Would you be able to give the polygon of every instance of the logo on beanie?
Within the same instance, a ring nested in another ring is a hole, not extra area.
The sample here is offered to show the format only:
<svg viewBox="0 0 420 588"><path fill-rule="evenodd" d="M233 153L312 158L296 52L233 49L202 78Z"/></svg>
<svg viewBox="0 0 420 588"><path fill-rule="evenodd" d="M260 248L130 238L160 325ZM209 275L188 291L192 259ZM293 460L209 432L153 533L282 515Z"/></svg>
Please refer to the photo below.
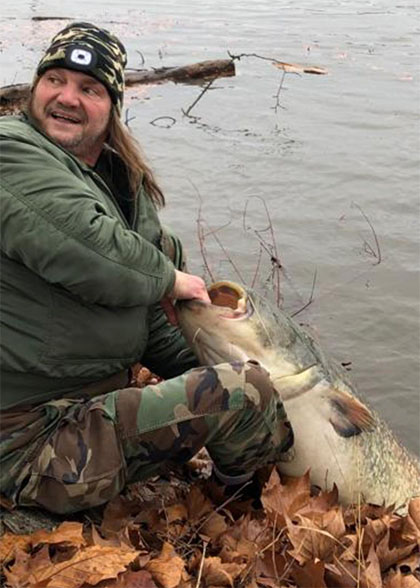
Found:
<svg viewBox="0 0 420 588"><path fill-rule="evenodd" d="M90 49L90 48L74 45L67 47L65 54L65 60L68 66L76 66L81 69L91 69L96 66L97 58L93 50Z"/></svg>

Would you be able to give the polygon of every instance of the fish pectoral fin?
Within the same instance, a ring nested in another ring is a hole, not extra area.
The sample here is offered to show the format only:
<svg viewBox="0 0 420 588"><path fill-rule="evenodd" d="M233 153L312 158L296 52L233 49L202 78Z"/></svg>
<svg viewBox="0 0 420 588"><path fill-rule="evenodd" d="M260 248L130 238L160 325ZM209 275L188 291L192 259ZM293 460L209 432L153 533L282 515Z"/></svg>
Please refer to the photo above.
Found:
<svg viewBox="0 0 420 588"><path fill-rule="evenodd" d="M368 408L356 398L345 392L340 390L334 389L332 394L329 399L332 408L332 412L329 419L337 434L346 438L358 435L363 432L371 430L374 425L374 416Z"/></svg>
<svg viewBox="0 0 420 588"><path fill-rule="evenodd" d="M290 400L299 396L313 389L315 385L319 383L322 376L320 373L318 365L317 364L295 374L276 376L271 375L274 384L283 400Z"/></svg>

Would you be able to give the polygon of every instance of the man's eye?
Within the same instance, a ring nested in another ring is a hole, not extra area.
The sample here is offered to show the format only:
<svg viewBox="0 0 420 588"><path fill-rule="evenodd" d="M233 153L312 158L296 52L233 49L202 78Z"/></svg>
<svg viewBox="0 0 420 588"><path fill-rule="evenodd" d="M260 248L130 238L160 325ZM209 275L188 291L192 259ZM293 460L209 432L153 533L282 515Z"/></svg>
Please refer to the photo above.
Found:
<svg viewBox="0 0 420 588"><path fill-rule="evenodd" d="M60 83L60 79L54 76L48 76L48 81L52 84L56 85L56 84Z"/></svg>
<svg viewBox="0 0 420 588"><path fill-rule="evenodd" d="M92 87L85 87L84 90L84 92L88 95L94 96L97 95L97 91Z"/></svg>

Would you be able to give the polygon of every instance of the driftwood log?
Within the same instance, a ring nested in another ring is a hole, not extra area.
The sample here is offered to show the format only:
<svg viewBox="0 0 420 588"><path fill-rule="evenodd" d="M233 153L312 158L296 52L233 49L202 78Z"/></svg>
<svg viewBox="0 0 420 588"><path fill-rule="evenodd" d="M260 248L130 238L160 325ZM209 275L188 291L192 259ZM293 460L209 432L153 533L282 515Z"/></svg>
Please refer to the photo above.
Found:
<svg viewBox="0 0 420 588"><path fill-rule="evenodd" d="M195 84L204 81L206 81L220 77L230 77L235 75L235 68L233 60L229 59L224 59L220 60L209 60L188 65L176 67L167 67L151 70L128 71L125 75L125 82L127 87L135 85L146 84L153 84L171 81L177 83ZM0 88L0 115L12 114L20 110L22 106L29 96L30 84L16 84L14 85L8 85Z"/></svg>

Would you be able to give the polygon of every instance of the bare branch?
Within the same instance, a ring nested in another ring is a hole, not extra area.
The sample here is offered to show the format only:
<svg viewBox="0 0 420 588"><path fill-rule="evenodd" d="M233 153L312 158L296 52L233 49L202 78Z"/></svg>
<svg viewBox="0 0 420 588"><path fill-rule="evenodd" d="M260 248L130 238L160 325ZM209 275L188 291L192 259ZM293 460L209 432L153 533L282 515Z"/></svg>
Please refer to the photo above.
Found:
<svg viewBox="0 0 420 588"><path fill-rule="evenodd" d="M169 128L176 124L176 120L174 117L168 116L161 116L157 117L151 121L150 122L151 125L156 126L163 128ZM156 123L157 121L161 121L162 120L166 120L170 122L168 124L158 125Z"/></svg>
<svg viewBox="0 0 420 588"><path fill-rule="evenodd" d="M308 302L297 311L291 314L292 317L294 317L301 313L304 310L313 302L314 298L314 294L317 277L317 269L315 269L311 291L310 296Z"/></svg>
<svg viewBox="0 0 420 588"><path fill-rule="evenodd" d="M255 195L248 199L245 206L243 214L243 226L245 231L247 231L249 227L246 227L246 218L248 206L252 198L254 198L262 202L268 222L268 226L264 229L252 229L259 242L261 247L267 252L270 257L270 261L272 265L272 278L275 282L276 303L279 307L281 303L280 272L283 268L278 254L274 229L269 211L265 200L260 196ZM265 239L260 234L268 230L270 233L271 239L271 243L267 243Z"/></svg>
<svg viewBox="0 0 420 588"><path fill-rule="evenodd" d="M314 66L310 66L297 64L293 64L281 61L275 58L264 56L254 53L243 53L238 55L234 55L228 51L228 55L233 60L239 60L244 57L252 57L257 58L263 60L270 61L273 65L279 69L283 69L286 73L305 73L319 75L324 75L328 73L328 70L322 67Z"/></svg>
<svg viewBox="0 0 420 588"><path fill-rule="evenodd" d="M364 247L365 252L378 260L372 265L379 265L382 260L382 256L378 238L375 230L369 218L358 204L352 201L352 207L356 207L360 212L365 220L368 224L372 232L373 237L375 245L375 250L370 243L363 239Z"/></svg>
<svg viewBox="0 0 420 588"><path fill-rule="evenodd" d="M192 109L199 101L205 93L209 90L211 86L217 78L214 78L208 82L199 95L187 109L185 112L182 108L182 110L183 114L187 117L191 115L189 114Z"/></svg>

